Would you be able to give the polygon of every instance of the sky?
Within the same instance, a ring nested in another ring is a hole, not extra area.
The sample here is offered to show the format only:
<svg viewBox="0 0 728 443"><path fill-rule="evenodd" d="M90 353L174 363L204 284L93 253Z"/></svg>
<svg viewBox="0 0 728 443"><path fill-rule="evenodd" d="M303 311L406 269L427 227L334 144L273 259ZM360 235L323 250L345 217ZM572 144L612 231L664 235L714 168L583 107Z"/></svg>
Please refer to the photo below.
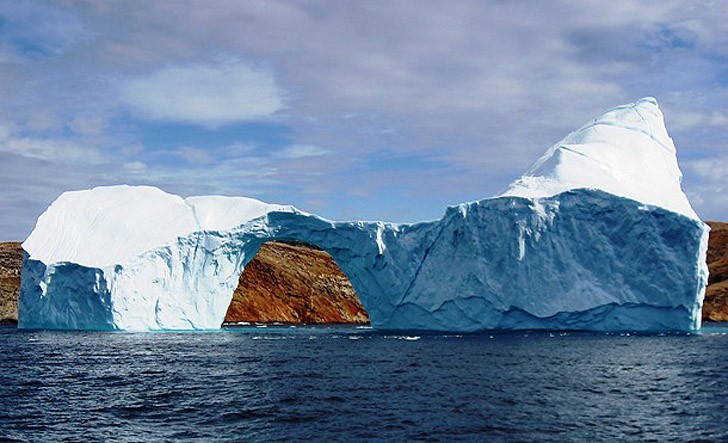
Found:
<svg viewBox="0 0 728 443"><path fill-rule="evenodd" d="M0 0L0 241L24 240L45 208L64 191L114 184L153 185L178 195L241 195L294 206L336 220L379 220L409 222L439 218L448 205L490 197L501 192L554 143L609 108L648 96L657 97L678 151L684 189L697 212L706 220L728 220L728 7L716 1L382 1L196 1L44 1Z"/></svg>

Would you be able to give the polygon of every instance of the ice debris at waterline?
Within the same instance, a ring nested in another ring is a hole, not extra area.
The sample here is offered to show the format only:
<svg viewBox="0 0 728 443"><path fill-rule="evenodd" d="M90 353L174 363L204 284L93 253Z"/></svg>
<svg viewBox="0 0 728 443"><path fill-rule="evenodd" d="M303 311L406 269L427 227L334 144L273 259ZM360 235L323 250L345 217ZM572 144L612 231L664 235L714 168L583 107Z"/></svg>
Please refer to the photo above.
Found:
<svg viewBox="0 0 728 443"><path fill-rule="evenodd" d="M655 100L648 98L612 109L558 143L504 193L496 197L450 207L439 221L408 224L373 222L333 222L288 206L270 205L252 199L214 196L182 198L151 187L112 186L63 193L41 216L26 243L19 313L20 328L157 330L219 329L243 268L266 240L294 240L314 244L328 251L350 279L377 330L474 331L496 329L632 330L637 331L692 330L700 328L700 311L707 278L706 256L708 227L699 220L680 187L681 177L674 146Z"/></svg>

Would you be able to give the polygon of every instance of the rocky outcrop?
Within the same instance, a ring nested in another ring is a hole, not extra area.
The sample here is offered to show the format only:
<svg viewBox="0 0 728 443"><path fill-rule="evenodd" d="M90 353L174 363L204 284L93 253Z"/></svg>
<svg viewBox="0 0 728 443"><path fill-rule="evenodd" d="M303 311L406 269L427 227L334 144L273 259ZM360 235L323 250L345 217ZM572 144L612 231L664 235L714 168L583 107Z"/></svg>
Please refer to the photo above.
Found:
<svg viewBox="0 0 728 443"><path fill-rule="evenodd" d="M16 323L18 316L18 298L20 290L20 280L22 264L22 251L20 243L12 242L7 243L0 243L0 323Z"/></svg>
<svg viewBox="0 0 728 443"><path fill-rule="evenodd" d="M711 228L707 258L709 268L710 272L708 284L706 291L702 314L704 320L713 321L728 321L728 223L720 222L707 222Z"/></svg>
<svg viewBox="0 0 728 443"><path fill-rule="evenodd" d="M271 323L271 322L316 324L331 323L368 323L368 317L349 281L330 256L323 251L301 244L288 244L276 242L264 243L254 258L246 267L240 278L239 283L225 318L225 323L248 322Z"/></svg>

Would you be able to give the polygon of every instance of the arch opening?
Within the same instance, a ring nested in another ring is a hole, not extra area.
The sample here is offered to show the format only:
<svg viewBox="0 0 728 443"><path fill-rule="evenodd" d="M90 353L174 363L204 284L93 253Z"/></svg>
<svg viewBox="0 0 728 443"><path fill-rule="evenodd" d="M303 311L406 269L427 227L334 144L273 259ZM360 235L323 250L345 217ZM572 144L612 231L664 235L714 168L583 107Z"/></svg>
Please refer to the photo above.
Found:
<svg viewBox="0 0 728 443"><path fill-rule="evenodd" d="M239 278L239 282L226 313L223 325L270 324L369 324L369 317L350 281L332 257L326 251L309 243L297 241L277 240L265 242L247 265Z"/></svg>

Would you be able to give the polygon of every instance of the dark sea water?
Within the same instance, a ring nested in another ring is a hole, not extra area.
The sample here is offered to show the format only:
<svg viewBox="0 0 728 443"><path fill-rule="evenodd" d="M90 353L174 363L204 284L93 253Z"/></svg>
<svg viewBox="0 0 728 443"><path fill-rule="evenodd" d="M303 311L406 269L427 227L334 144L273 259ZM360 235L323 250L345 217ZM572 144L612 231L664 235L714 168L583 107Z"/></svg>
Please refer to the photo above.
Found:
<svg viewBox="0 0 728 443"><path fill-rule="evenodd" d="M426 335L377 333L364 329L334 327L307 328L233 328L213 333L129 333L29 332L0 327L0 441L287 441L296 440L341 441L421 440L426 441L728 441L728 325L712 324L698 334L648 336L542 332L484 335Z"/></svg>

